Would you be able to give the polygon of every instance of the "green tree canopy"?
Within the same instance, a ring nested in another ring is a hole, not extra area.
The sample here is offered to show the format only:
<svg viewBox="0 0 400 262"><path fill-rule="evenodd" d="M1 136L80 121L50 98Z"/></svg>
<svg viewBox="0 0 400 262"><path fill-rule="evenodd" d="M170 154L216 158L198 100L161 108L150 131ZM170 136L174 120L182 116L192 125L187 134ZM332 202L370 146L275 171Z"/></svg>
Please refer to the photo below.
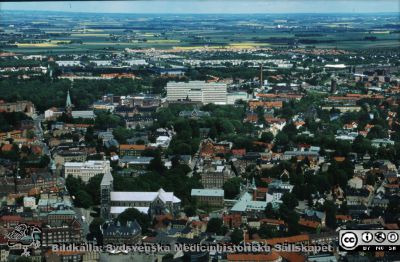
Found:
<svg viewBox="0 0 400 262"><path fill-rule="evenodd" d="M142 228L142 232L147 232L149 227L150 227L150 219L148 215L141 212L138 209L134 208L129 208L125 210L125 211L118 215L117 219L122 225L126 225L127 222L136 220Z"/></svg>
<svg viewBox="0 0 400 262"><path fill-rule="evenodd" d="M232 232L230 236L231 240L232 243L235 244L239 244L242 240L243 242L243 231L241 229L235 228Z"/></svg>
<svg viewBox="0 0 400 262"><path fill-rule="evenodd" d="M206 232L219 235L220 234L222 233L222 229L223 221L221 219L217 218L211 218L208 223L207 226Z"/></svg>
<svg viewBox="0 0 400 262"><path fill-rule="evenodd" d="M240 192L240 190L241 178L237 177L236 177L228 179L224 184L223 187L225 194L225 198L232 199L236 197Z"/></svg>

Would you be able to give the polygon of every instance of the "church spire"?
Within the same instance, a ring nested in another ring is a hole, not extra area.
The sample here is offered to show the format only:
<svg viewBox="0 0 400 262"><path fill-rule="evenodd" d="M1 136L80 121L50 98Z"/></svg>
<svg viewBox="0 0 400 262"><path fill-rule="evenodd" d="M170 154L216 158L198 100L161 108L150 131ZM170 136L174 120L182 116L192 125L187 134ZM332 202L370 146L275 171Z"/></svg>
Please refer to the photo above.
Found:
<svg viewBox="0 0 400 262"><path fill-rule="evenodd" d="M70 89L72 89L73 85L73 79L71 82L71 87L69 90L68 88L67 95L65 109L65 111L67 115L72 116L72 107L73 107L70 95Z"/></svg>
<svg viewBox="0 0 400 262"><path fill-rule="evenodd" d="M72 104L69 89L67 93L66 104L66 108L71 108L72 106Z"/></svg>

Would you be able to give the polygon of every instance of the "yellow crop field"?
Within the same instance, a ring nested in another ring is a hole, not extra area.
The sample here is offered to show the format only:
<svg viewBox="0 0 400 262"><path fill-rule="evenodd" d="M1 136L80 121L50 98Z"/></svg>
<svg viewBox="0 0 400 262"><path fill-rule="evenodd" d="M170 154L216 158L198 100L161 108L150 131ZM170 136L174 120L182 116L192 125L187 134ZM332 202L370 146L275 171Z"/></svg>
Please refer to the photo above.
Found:
<svg viewBox="0 0 400 262"><path fill-rule="evenodd" d="M161 39L157 40L147 40L147 43L156 43L154 44L161 43L159 44L168 43L179 43L180 41L181 40L165 39Z"/></svg>
<svg viewBox="0 0 400 262"><path fill-rule="evenodd" d="M108 37L109 35L110 34L102 33L74 33L70 35L73 37Z"/></svg>
<svg viewBox="0 0 400 262"><path fill-rule="evenodd" d="M18 48L19 47L28 48L32 48L36 47L41 48L48 48L57 47L57 44L51 43L17 43Z"/></svg>
<svg viewBox="0 0 400 262"><path fill-rule="evenodd" d="M267 46L270 44L266 43L260 43L248 42L244 42L242 43L233 43L229 44L229 47L232 48L237 48L239 49L244 48L242 49L247 48L254 48L262 46Z"/></svg>
<svg viewBox="0 0 400 262"><path fill-rule="evenodd" d="M70 44L71 42L71 40L52 40L51 39L50 44L57 44L55 45L61 44L65 44L63 43L67 44Z"/></svg>
<svg viewBox="0 0 400 262"><path fill-rule="evenodd" d="M113 42L83 42L84 45L117 45L124 44L122 45L129 44L131 43L123 43L117 42L119 43Z"/></svg>
<svg viewBox="0 0 400 262"><path fill-rule="evenodd" d="M208 47L204 46L180 46L178 47L176 46L172 48L175 50L183 50L187 51L199 49L223 49L227 47L225 46L206 46Z"/></svg>

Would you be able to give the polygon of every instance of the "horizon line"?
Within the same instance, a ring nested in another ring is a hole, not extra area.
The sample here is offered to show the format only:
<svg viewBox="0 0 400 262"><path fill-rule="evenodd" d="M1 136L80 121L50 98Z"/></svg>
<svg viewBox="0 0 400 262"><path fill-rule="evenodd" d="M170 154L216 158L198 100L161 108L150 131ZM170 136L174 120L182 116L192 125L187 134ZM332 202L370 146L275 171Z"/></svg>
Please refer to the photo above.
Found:
<svg viewBox="0 0 400 262"><path fill-rule="evenodd" d="M345 15L354 14L372 15L381 14L398 14L398 11L393 11L371 12L357 12L351 11L345 12L347 11L339 12L285 12L287 13L279 12L246 12L238 13L240 12L224 13L196 13L170 12L172 13L166 12L107 12L85 11L76 11L54 10L29 10L7 9L0 9L0 13L5 11L12 12L25 12L48 13L78 13L83 14L81 13L90 14L131 14L138 15L142 14L151 15L239 15L243 14L250 15L285 15L308 14L313 14L311 15L320 14L325 14L329 15L338 14L347 14Z"/></svg>

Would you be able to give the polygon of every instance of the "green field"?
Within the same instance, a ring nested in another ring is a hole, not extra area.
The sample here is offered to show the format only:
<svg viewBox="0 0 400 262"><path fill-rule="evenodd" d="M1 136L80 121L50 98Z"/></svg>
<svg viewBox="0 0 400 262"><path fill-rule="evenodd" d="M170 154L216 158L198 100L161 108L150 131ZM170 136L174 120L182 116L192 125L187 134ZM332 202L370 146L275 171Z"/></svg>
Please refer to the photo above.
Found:
<svg viewBox="0 0 400 262"><path fill-rule="evenodd" d="M2 23L15 24L21 23L28 24L28 30L34 30L46 35L44 39L37 38L17 40L16 47L4 47L2 50L23 53L43 53L76 52L89 51L104 52L129 48L146 48L191 50L206 46L210 48L231 48L280 47L291 46L295 43L300 46L313 46L317 48L361 49L370 48L385 48L398 47L400 43L400 31L394 28L400 24L397 17L388 16L381 22L362 17L345 17L340 19L328 16L323 18L295 16L291 19L273 19L260 16L216 17L212 16L196 17L163 17L151 16L145 17L137 15L127 16L107 15L100 20L97 16L90 15L79 17L68 14L55 18L44 15L33 16L10 16L6 14ZM21 34L21 27L5 27L4 33L10 35Z"/></svg>

